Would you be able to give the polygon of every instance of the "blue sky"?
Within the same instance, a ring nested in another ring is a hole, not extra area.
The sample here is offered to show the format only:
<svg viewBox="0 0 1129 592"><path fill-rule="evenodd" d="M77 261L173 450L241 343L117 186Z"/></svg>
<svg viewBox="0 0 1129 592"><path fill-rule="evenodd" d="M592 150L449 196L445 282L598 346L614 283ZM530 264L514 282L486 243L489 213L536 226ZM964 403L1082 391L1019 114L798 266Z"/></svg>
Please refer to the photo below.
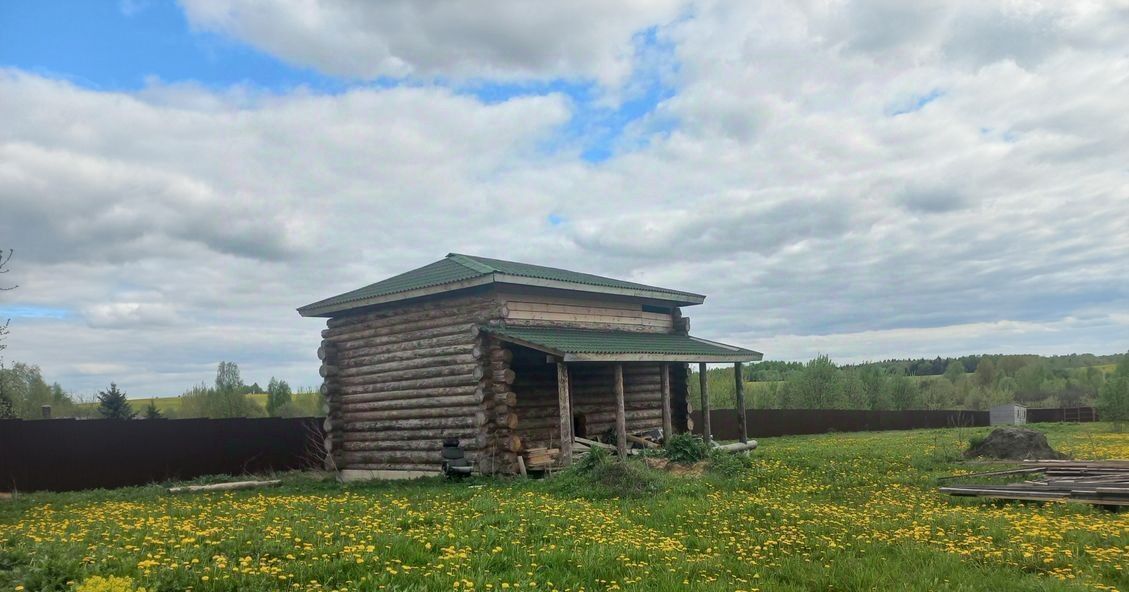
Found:
<svg viewBox="0 0 1129 592"><path fill-rule="evenodd" d="M141 4L133 11L123 9L124 3L104 0L85 2L43 2L32 0L14 0L0 4L0 22L4 22L4 35L0 36L0 63L49 76L65 78L85 87L101 90L140 90L152 76L166 82L191 81L217 88L238 84L248 84L278 91L286 90L300 85L328 92L342 89L348 82L321 75L310 69L293 67L240 43L212 33L191 31L181 8L171 1L155 1Z"/></svg>

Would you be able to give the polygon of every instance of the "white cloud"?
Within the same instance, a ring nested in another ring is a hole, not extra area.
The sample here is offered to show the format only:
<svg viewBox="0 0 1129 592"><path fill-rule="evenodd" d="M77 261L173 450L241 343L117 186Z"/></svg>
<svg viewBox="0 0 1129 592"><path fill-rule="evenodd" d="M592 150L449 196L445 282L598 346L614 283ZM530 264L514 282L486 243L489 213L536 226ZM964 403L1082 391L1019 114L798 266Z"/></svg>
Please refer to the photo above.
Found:
<svg viewBox="0 0 1129 592"><path fill-rule="evenodd" d="M707 305L686 310L698 334L763 350L769 359L806 358L820 351L844 359L989 352L1115 351L1129 349L1123 311L1129 308L1129 126L1122 97L1129 96L1127 12L1098 5L1056 5L1009 15L1015 22L956 30L971 19L993 20L1010 6L703 2L657 35L673 44L677 67L670 68L675 94L627 132L645 134L657 119L677 123L600 165L583 162L560 131L573 115L569 101L554 93L487 104L436 86L274 94L248 87L212 90L185 83L159 84L133 94L101 92L11 70L0 76L0 110L8 116L0 130L0 236L17 248L12 277L21 289L0 295L6 304L70 310L63 318L15 319L7 357L42 363L48 377L89 393L111 377L133 394L173 394L213 373L218 360L236 360L251 381L279 375L297 384L316 384L318 321L298 318L293 308L459 251L555 265L707 293ZM552 78L568 71L612 81L622 76L617 49L633 25L561 63L533 56L515 66L504 60L451 61L441 53L457 47L474 56L483 38L452 38L433 55L411 54L413 72L440 75ZM1023 34L978 45L963 36L1034 26L1047 46L1031 51ZM362 16L350 24L366 44L389 34ZM347 42L313 28L298 35L332 47ZM115 376L90 376L91 363L115 365ZM562 54L561 35L546 37L546 52ZM964 54L950 49L953 38L968 44ZM241 18L222 12L195 20ZM517 21L490 24L509 32ZM315 63L305 52L288 58Z"/></svg>
<svg viewBox="0 0 1129 592"><path fill-rule="evenodd" d="M525 2L518 0L493 0L489 2L417 2L406 0L371 2L360 0L265 2L258 0L180 0L190 23L196 28L230 35L293 63L312 67L333 75L369 79L385 76L400 77L487 79L587 78L609 83L621 82L630 70L634 49L632 36L645 28L665 24L677 16L680 0L630 0L623 2L587 0Z"/></svg>

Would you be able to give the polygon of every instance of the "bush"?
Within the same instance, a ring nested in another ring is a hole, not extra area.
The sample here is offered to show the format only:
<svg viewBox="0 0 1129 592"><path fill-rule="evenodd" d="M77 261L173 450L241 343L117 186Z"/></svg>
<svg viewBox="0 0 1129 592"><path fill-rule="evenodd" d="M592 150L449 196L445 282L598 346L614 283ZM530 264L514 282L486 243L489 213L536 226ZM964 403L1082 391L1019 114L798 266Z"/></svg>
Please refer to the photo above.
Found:
<svg viewBox="0 0 1129 592"><path fill-rule="evenodd" d="M671 437L665 444L665 455L670 461L685 464L691 464L705 459L709 456L710 448L701 437L688 433L682 433Z"/></svg>

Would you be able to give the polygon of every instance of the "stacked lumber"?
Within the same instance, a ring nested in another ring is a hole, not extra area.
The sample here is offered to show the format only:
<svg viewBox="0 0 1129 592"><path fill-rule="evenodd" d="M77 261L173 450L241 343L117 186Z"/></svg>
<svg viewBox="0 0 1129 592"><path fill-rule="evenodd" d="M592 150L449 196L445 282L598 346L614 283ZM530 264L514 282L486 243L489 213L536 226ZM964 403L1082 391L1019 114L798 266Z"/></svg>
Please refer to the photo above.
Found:
<svg viewBox="0 0 1129 592"><path fill-rule="evenodd" d="M542 448L535 448L527 449L524 454L526 467L533 470L543 470L555 466L559 457L559 448Z"/></svg>
<svg viewBox="0 0 1129 592"><path fill-rule="evenodd" d="M1040 460L1036 461L1025 461L1022 468L962 475L947 478L963 480L1014 477L1023 476L1025 481L1012 483L964 483L942 486L939 491L956 496L971 496L991 498L1036 501L1061 501L1085 503L1109 507L1118 506L1129 506L1129 460L1095 461L1076 461Z"/></svg>

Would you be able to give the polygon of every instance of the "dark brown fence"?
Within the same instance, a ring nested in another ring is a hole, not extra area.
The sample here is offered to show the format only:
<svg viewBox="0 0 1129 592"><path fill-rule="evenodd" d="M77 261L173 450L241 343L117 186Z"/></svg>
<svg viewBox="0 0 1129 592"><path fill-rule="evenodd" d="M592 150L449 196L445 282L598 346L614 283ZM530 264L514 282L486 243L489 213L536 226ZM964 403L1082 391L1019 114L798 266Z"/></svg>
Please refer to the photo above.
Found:
<svg viewBox="0 0 1129 592"><path fill-rule="evenodd" d="M862 431L901 430L931 428L987 426L989 422L989 411L946 410L869 411L862 410L755 409L745 411L749 437L761 437ZM1091 407L1066 409L1027 409L1027 419L1029 423L1064 421L1097 421L1097 415ZM738 439L737 411L733 409L711 410L711 430L714 437L723 440ZM692 416L695 433L701 433L701 411L693 411Z"/></svg>
<svg viewBox="0 0 1129 592"><path fill-rule="evenodd" d="M109 420L0 420L0 490L50 490L61 491L136 485L215 474L238 474L302 468L317 460L322 420L315 418L264 418L260 419L201 419L121 421Z"/></svg>

